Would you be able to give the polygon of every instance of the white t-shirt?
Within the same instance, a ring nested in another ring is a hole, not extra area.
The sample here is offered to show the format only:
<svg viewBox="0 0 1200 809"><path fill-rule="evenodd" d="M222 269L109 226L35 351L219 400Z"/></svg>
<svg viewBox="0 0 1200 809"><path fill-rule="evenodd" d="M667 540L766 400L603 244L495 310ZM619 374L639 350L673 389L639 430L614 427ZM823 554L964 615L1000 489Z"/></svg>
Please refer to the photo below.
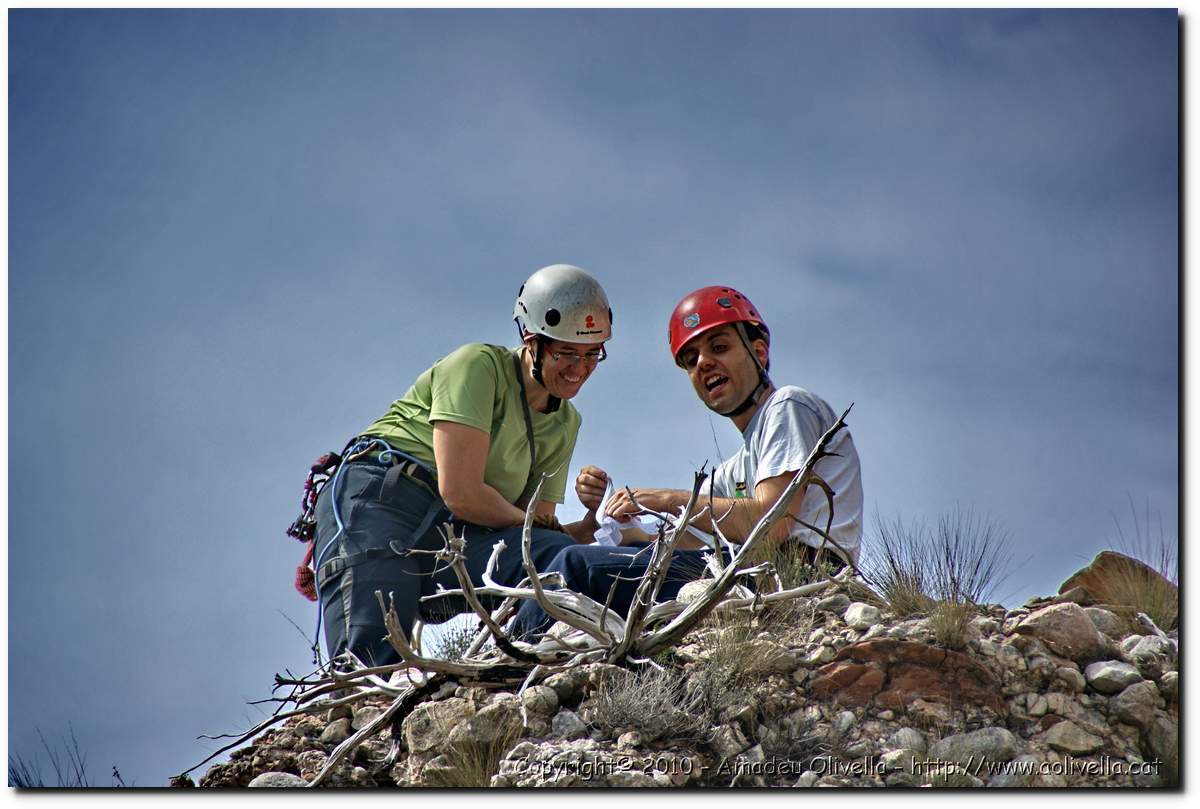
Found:
<svg viewBox="0 0 1200 809"><path fill-rule="evenodd" d="M817 441L836 422L837 416L823 399L798 386L783 386L774 391L750 421L743 433L744 445L736 454L718 465L702 493L706 493L710 485L714 496L730 498L751 496L759 481L786 474L790 477L800 470ZM857 561L861 544L863 500L859 459L848 428L842 428L826 449L838 455L820 460L814 469L834 491L834 519L830 535ZM824 530L828 515L828 499L819 486L809 486L801 505L799 518ZM818 548L824 540L821 536L793 521L792 537Z"/></svg>

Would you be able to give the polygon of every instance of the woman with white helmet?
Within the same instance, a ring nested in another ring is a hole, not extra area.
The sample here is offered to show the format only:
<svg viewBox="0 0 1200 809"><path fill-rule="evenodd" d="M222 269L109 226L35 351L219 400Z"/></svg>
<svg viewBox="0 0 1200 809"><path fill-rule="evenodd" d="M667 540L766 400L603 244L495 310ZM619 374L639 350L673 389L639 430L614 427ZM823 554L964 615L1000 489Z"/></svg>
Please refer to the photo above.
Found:
<svg viewBox="0 0 1200 809"><path fill-rule="evenodd" d="M535 512L532 553L539 570L565 546L591 540L594 521L561 526L554 514L562 500L581 418L570 402L605 356L604 344L611 336L612 313L604 290L586 271L561 263L537 270L520 289L514 309L522 344L516 348L476 343L465 345L433 364L391 408L348 445L341 468L316 501L315 573L330 656L349 650L369 666L399 662L389 642L374 591L392 592L401 626L408 632L419 612L437 619L465 608L442 598L419 607L419 597L459 585L452 571L435 565L430 551L443 546L438 528L452 517L456 532L466 537L467 566L477 584L496 541L504 539L507 546L493 574L497 581L514 584L522 577L520 536L526 508L538 481L547 476Z"/></svg>

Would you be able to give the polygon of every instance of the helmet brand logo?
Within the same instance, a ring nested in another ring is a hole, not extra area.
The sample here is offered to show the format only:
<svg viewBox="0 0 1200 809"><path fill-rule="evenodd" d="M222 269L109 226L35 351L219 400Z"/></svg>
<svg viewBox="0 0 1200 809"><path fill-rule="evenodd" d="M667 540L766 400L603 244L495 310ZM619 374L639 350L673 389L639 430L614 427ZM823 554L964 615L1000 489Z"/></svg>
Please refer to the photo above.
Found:
<svg viewBox="0 0 1200 809"><path fill-rule="evenodd" d="M700 322L700 315L697 313L692 313L683 318L683 325L687 328L695 328Z"/></svg>
<svg viewBox="0 0 1200 809"><path fill-rule="evenodd" d="M594 319L592 315L587 315L585 322L585 328L589 329L593 329L595 326Z"/></svg>

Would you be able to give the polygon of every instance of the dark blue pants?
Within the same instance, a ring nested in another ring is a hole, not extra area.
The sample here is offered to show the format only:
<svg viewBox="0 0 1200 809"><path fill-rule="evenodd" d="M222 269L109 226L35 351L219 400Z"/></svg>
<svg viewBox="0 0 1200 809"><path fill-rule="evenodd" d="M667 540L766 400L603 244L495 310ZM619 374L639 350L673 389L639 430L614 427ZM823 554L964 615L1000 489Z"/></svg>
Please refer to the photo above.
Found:
<svg viewBox="0 0 1200 809"><path fill-rule="evenodd" d="M609 608L623 616L627 614L640 580L648 566L652 551L647 544L628 546L572 545L563 548L544 570L539 566L539 572L557 572L562 574L567 588L587 596L604 605L614 584L616 588ZM657 600L662 601L674 598L683 585L701 577L705 567L703 550L675 550ZM515 637L533 640L552 625L552 620L534 601L525 601L518 612L512 633Z"/></svg>
<svg viewBox="0 0 1200 809"><path fill-rule="evenodd" d="M328 654L332 657L348 649L369 665L388 665L401 660L385 637L387 632L374 591L393 595L396 614L407 635L418 615L424 620L440 621L467 609L462 599L444 598L420 604L420 596L434 594L439 584L450 590L460 587L454 573L430 554L399 555L408 549L435 550L444 545L439 529L450 516L443 509L420 536L413 535L431 508L441 502L425 484L404 475L384 486L388 466L371 460L346 463L337 486L337 503L344 530L331 548L330 544L338 531L334 516L332 483L323 490L316 504L318 580ZM466 535L466 567L478 587L495 542L502 539L508 545L500 557L493 576L498 583L514 586L524 575L521 554L521 526L497 531L482 526L455 522L455 532ZM565 547L575 545L573 538L560 532L534 528L531 550L534 563L542 572Z"/></svg>

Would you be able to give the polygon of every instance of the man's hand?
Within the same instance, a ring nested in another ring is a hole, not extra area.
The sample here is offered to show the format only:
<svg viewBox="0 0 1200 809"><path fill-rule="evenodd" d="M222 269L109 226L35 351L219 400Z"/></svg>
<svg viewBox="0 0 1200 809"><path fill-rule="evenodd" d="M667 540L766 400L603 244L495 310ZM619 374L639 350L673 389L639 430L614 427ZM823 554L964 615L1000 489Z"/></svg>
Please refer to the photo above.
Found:
<svg viewBox="0 0 1200 809"><path fill-rule="evenodd" d="M603 500L608 484L609 478L606 472L598 467L589 465L582 468L576 480L575 487L577 497L589 512L594 512L598 510Z"/></svg>
<svg viewBox="0 0 1200 809"><path fill-rule="evenodd" d="M626 522L645 508L658 512L673 511L678 494L683 494L686 499L688 493L682 493L667 489L648 488L632 489L625 488L615 491L606 504L605 513L621 522Z"/></svg>

